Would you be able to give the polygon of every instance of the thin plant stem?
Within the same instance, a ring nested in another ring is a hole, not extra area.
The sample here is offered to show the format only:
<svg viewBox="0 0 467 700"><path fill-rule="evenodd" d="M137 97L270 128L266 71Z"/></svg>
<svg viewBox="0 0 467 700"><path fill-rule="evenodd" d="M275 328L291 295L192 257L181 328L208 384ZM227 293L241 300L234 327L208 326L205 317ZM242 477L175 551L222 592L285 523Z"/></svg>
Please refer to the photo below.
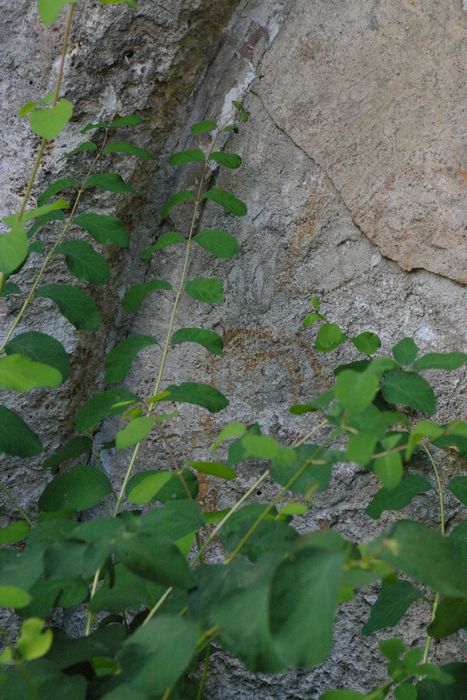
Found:
<svg viewBox="0 0 467 700"><path fill-rule="evenodd" d="M197 700L203 700L204 692L207 680L209 668L209 664L211 652L211 648L209 644L206 648L205 659L203 667L203 671L197 695Z"/></svg>
<svg viewBox="0 0 467 700"><path fill-rule="evenodd" d="M173 591L173 587L169 587L159 599L150 611L145 619L142 624L143 627L148 623L157 612Z"/></svg>
<svg viewBox="0 0 467 700"><path fill-rule="evenodd" d="M173 685L166 689L166 690L163 695L161 700L168 700L172 694L175 688L175 685Z"/></svg>
<svg viewBox="0 0 467 700"><path fill-rule="evenodd" d="M14 495L7 486L0 482L0 490L5 496L13 505L27 523L32 527L33 523L26 512L21 505Z"/></svg>

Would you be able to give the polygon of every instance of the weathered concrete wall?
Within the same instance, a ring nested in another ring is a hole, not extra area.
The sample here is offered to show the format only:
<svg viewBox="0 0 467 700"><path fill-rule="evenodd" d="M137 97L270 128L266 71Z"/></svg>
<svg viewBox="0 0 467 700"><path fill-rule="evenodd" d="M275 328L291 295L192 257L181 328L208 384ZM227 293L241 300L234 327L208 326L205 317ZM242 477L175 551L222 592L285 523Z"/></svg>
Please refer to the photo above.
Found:
<svg viewBox="0 0 467 700"><path fill-rule="evenodd" d="M227 145L241 154L245 164L238 174L214 173L215 182L231 189L249 204L248 217L234 221L221 217L215 207L206 206L204 224L221 224L238 236L242 253L232 262L214 262L204 251L197 252L190 269L192 276L215 274L226 280L226 303L204 309L187 297L180 306L179 323L209 327L225 335L226 357L216 359L188 346L175 349L167 371L167 382L193 379L212 382L231 399L230 407L215 419L190 408L183 409L183 420L167 427L179 459L204 456L217 429L231 419L259 420L264 429L291 443L313 426L313 418L291 418L287 407L323 390L337 358L346 356L347 350L323 358L312 351L313 332L301 330L311 294L320 293L327 314L353 333L370 328L382 337L386 349L403 336L412 335L424 351L465 348L465 211L465 168L461 163L466 124L462 122L466 17L461 1L380 0L265 0L169 2L160 5L143 0L136 15L121 8L84 7L67 76L67 92L78 105L79 120L140 109L150 122L140 138L162 152L156 166L137 170L133 181L145 197L120 211L132 229L132 249L119 258L113 287L100 302L107 322L99 338L77 338L66 323L45 317L47 302L39 303L27 323L58 332L71 350L76 344L89 366L77 367L71 382L45 406L50 444L57 444L57 420L69 431L73 409L101 381L97 369L105 351L131 330L163 337L170 299L153 295L134 319L118 310L127 283L153 277L179 278L178 252L161 252L146 271L136 253L158 234L158 208L174 187L193 183L193 172L173 178L162 157L191 143L186 123L228 111L231 98L243 99L251 113L251 123ZM377 649L378 634L363 639L359 631L376 593L370 588L341 610L332 658L313 673L292 672L276 678L254 677L223 653L214 654L208 692L211 700L313 698L326 689L347 685L358 690L370 689L385 674ZM337 469L331 490L318 499L303 528L334 527L354 539L370 539L390 518L376 525L361 512L377 486L364 471ZM6 34L9 114L31 95L30 78L38 89L52 49L49 41L36 63L38 23L15 20ZM33 144L11 115L4 174L15 178L4 208L13 209ZM458 372L448 376L433 373L439 392L439 419L449 418L465 404L466 388ZM211 507L225 507L255 481L256 471L249 466L233 484L221 488L206 480L202 499ZM149 349L134 366L127 385L146 394L156 374L159 356ZM421 643L429 606L415 604L400 630L409 643ZM11 484L26 504L42 484L42 475L36 471L27 492L21 493L20 479L30 474L27 465L12 465ZM433 495L417 498L414 512L422 521L435 524L439 515ZM141 452L138 468L167 464L155 437ZM124 456L104 453L104 467L117 478L124 470ZM433 660L450 659L459 643L455 638L432 649ZM44 395L37 391L24 411L33 424ZM451 457L440 465L445 479L460 467ZM115 424L108 422L98 437L102 442L114 436ZM447 497L447 518L456 517L455 499ZM17 74L12 73L18 56L18 36L24 48ZM63 142L50 154L49 169L55 164ZM174 216L177 226L187 224L183 210ZM54 279L63 279L63 268L55 268ZM272 488L267 486L257 498L267 498ZM5 308L12 314L16 303L9 301Z"/></svg>

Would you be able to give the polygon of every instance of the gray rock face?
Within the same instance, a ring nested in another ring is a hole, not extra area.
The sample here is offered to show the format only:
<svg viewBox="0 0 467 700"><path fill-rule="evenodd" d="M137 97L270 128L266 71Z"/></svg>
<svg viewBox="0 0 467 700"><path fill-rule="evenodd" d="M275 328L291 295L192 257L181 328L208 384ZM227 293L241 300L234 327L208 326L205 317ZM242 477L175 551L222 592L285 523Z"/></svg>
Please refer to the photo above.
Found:
<svg viewBox="0 0 467 700"><path fill-rule="evenodd" d="M201 249L194 252L189 273L191 277L217 275L225 280L226 303L206 309L186 296L179 307L178 324L211 328L224 335L225 357L215 358L192 346L179 346L171 352L165 384L190 380L212 382L231 399L228 409L214 418L188 406L166 429L178 458L203 459L219 428L232 419L259 421L264 430L291 444L309 430L319 418L291 417L287 406L307 400L327 386L336 363L350 357L348 348L323 357L313 350L314 333L301 327L312 293L320 294L327 315L353 334L368 329L380 334L386 351L403 336L413 336L423 351L463 349L466 293L460 282L466 279L465 202L466 171L462 169L464 85L462 56L466 19L461 0L427 1L331 0L196 0L159 3L141 0L139 11L85 4L77 10L77 26L67 66L65 94L75 103L77 122L48 152L43 182L59 174L61 154L77 143L79 128L88 120L139 111L148 119L138 141L161 155L155 165L139 167L123 159L121 171L144 196L119 208L132 233L131 251L114 257L114 282L98 301L106 323L98 336L77 333L42 300L36 302L23 327L53 333L78 354L71 380L55 395L35 391L19 404L19 410L53 450L71 434L73 412L103 381L99 371L104 353L131 331L164 337L171 298L162 294L150 296L135 317L124 315L119 301L127 284L162 277L178 282L181 258L176 250L162 251L146 269L137 257L141 249L160 234L159 208L171 192L193 184L196 169L173 174L164 157L193 143L187 125L204 117L227 115L232 99L244 100L252 119L239 135L230 136L226 148L241 154L244 164L239 173L212 172L216 185L232 190L248 204L248 216L238 221L223 216L209 204L203 214L203 226L221 225L236 235L242 251L232 262L214 261ZM377 636L362 637L361 630L376 592L370 588L340 610L332 656L320 669L272 677L254 676L220 650L213 655L207 694L210 700L316 698L325 690L344 686L367 691L385 677ZM21 104L46 90L47 67L58 51L59 31L42 29L29 3L19 1L3 21L4 128L1 211L15 210L36 144L13 114ZM330 491L320 496L300 527L304 530L333 527L354 540L369 540L391 521L388 516L376 524L362 512L378 485L365 471L337 468ZM244 466L238 479L221 488L212 479L203 481L201 500L209 508L225 507L254 483L258 470ZM467 388L459 372L435 375L440 421L459 414ZM45 484L42 470L7 461L7 482L26 507ZM157 372L160 355L153 347L141 353L128 378L127 386L147 396ZM429 605L415 603L399 632L409 644L423 643L423 626L429 617ZM136 469L167 465L167 456L154 435L142 449ZM436 498L430 493L416 499L413 515L434 527L439 519ZM126 467L124 454L102 452L103 466L119 483ZM447 661L460 652L460 640L454 637L432 648L432 660ZM460 469L451 456L440 463L443 481ZM19 306L12 298L3 301L4 329ZM114 437L116 424L108 421L97 436L101 443ZM64 280L64 266L53 264L48 281ZM457 501L447 497L447 518L456 523ZM177 210L175 225L186 228L190 210ZM90 200L103 211L112 211L113 198ZM266 500L275 490L267 484L255 498ZM39 262L27 264L30 279ZM429 475L429 466L420 461L420 472Z"/></svg>

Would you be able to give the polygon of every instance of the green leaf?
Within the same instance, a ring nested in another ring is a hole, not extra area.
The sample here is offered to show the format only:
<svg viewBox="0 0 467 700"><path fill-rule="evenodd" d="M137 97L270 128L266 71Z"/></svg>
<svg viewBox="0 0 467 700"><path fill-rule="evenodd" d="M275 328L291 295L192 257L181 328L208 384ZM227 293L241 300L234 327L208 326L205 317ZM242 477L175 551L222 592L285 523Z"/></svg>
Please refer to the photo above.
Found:
<svg viewBox="0 0 467 700"><path fill-rule="evenodd" d="M241 157L236 154L222 152L220 151L215 151L211 153L211 154L209 159L215 161L228 168L233 169L237 169L242 165L242 161Z"/></svg>
<svg viewBox="0 0 467 700"><path fill-rule="evenodd" d="M346 336L342 332L339 326L334 323L327 323L319 328L318 334L315 343L315 349L320 352L330 352L338 347L346 340Z"/></svg>
<svg viewBox="0 0 467 700"><path fill-rule="evenodd" d="M428 437L432 440L441 436L444 432L443 428L431 420L424 420L415 426L410 432L405 454L405 458L408 459L412 456L416 446L422 441L424 437Z"/></svg>
<svg viewBox="0 0 467 700"><path fill-rule="evenodd" d="M163 220L167 218L173 208L178 205L185 202L190 201L196 201L196 198L193 192L185 190L186 191L181 191L172 196L162 208L161 211L161 216Z"/></svg>
<svg viewBox="0 0 467 700"><path fill-rule="evenodd" d="M347 459L350 461L364 466L371 461L374 450L379 438L379 431L375 430L363 430L357 434L351 435L348 442L347 451Z"/></svg>
<svg viewBox="0 0 467 700"><path fill-rule="evenodd" d="M172 385L166 388L171 394L165 400L198 405L205 408L212 413L218 412L226 408L229 403L226 397L219 391L215 388L207 384L192 382L185 382L178 385Z"/></svg>
<svg viewBox="0 0 467 700"><path fill-rule="evenodd" d="M61 343L53 337L43 333L34 331L30 331L16 335L5 347L5 351L8 355L15 354L22 355L27 357L35 362L53 367L59 371L64 381L69 376L70 370L70 366L69 357Z"/></svg>
<svg viewBox="0 0 467 700"><path fill-rule="evenodd" d="M203 230L198 233L194 239L200 246L210 253L222 259L229 259L235 256L238 252L239 246L234 236L222 230Z"/></svg>
<svg viewBox="0 0 467 700"><path fill-rule="evenodd" d="M119 449L124 449L142 442L150 434L155 422L155 418L148 416L142 416L134 419L121 430L117 432L116 439L116 447Z"/></svg>
<svg viewBox="0 0 467 700"><path fill-rule="evenodd" d="M41 20L45 26L49 26L53 24L59 16L62 10L69 1L70 0L38 0L38 12Z"/></svg>
<svg viewBox="0 0 467 700"><path fill-rule="evenodd" d="M326 452L321 446L310 444L305 444L293 450L293 461L289 461L289 454L290 448L281 448L270 469L272 479L283 486L287 485L290 491L304 495L309 495L313 493L323 491L328 488L332 474L332 464L337 456L332 451ZM251 442L252 436L248 436L247 441Z"/></svg>
<svg viewBox="0 0 467 700"><path fill-rule="evenodd" d="M430 482L426 478L413 474L409 474L406 478L402 479L396 487L392 489L382 488L373 498L365 510L368 515L375 519L379 518L382 513L387 510L400 510L409 504L416 495L420 494L432 489Z"/></svg>
<svg viewBox="0 0 467 700"><path fill-rule="evenodd" d="M138 115L127 115L127 116L114 119L110 122L109 127L113 129L116 128L141 125L145 121L142 117ZM112 3L113 4L116 0L99 0L106 4ZM125 1L128 5L129 0L117 0L117 2ZM134 3L133 5L135 8L136 6Z"/></svg>
<svg viewBox="0 0 467 700"><path fill-rule="evenodd" d="M392 349L392 354L396 361L405 366L411 365L415 360L418 353L418 347L413 339L407 337L398 342Z"/></svg>
<svg viewBox="0 0 467 700"><path fill-rule="evenodd" d="M5 585L0 585L0 607L9 608L22 608L27 606L32 600L32 596L24 590L15 586Z"/></svg>
<svg viewBox="0 0 467 700"><path fill-rule="evenodd" d="M68 269L76 278L84 280L96 285L104 284L109 281L111 269L109 264L105 258L94 250L89 244L81 240L67 240L56 248L56 254L64 254Z"/></svg>
<svg viewBox="0 0 467 700"><path fill-rule="evenodd" d="M138 195L138 193L132 186L128 185L122 177L117 173L99 173L89 177L86 181L86 187L95 187L107 191L119 193L124 192L130 193L134 195Z"/></svg>
<svg viewBox="0 0 467 700"><path fill-rule="evenodd" d="M238 437L242 435L246 432L247 428L244 423L234 421L228 424L221 430L213 444L210 448L212 452L216 451L221 444L226 441L234 437Z"/></svg>
<svg viewBox="0 0 467 700"><path fill-rule="evenodd" d="M175 166L182 165L190 163L197 161L205 161L205 156L204 152L199 149L194 150L190 150L178 152L173 154L169 159L169 164Z"/></svg>
<svg viewBox="0 0 467 700"><path fill-rule="evenodd" d="M45 107L37 107L29 113L28 118L32 131L39 136L47 140L51 140L57 137L64 129L72 117L73 111L73 106L67 99L60 99L55 106Z"/></svg>
<svg viewBox="0 0 467 700"><path fill-rule="evenodd" d="M17 223L11 231L0 235L0 272L8 275L14 272L24 261L28 254L29 246L27 234L22 224Z"/></svg>
<svg viewBox="0 0 467 700"><path fill-rule="evenodd" d="M464 365L467 361L467 353L459 352L452 352L448 353L429 353L424 355L414 362L413 369L419 371L434 369L454 370Z"/></svg>
<svg viewBox="0 0 467 700"><path fill-rule="evenodd" d="M43 447L38 437L25 423L16 412L12 411L5 407L0 405L0 452L13 456L24 457L32 457L42 452Z"/></svg>
<svg viewBox="0 0 467 700"><path fill-rule="evenodd" d="M449 538L452 543L457 551L464 561L467 559L467 520L462 522L453 529L449 534Z"/></svg>
<svg viewBox="0 0 467 700"><path fill-rule="evenodd" d="M427 631L429 635L437 639L448 636L460 629L467 627L467 598L445 598L439 605L436 610L435 618L429 626Z"/></svg>
<svg viewBox="0 0 467 700"><path fill-rule="evenodd" d="M408 683L403 683L396 688L394 692L395 698L397 700L417 700L417 690L412 684Z"/></svg>
<svg viewBox="0 0 467 700"><path fill-rule="evenodd" d="M133 362L139 352L144 348L159 343L153 336L138 335L132 335L122 341L117 345L106 355L105 362L105 378L107 383L114 383L122 381L125 377L130 369Z"/></svg>
<svg viewBox="0 0 467 700"><path fill-rule="evenodd" d="M111 389L94 395L78 410L75 416L75 425L79 431L85 432L93 428L105 417L111 415L118 415L128 410L129 405L140 402L140 397L125 389L119 388L117 389Z"/></svg>
<svg viewBox="0 0 467 700"><path fill-rule="evenodd" d="M175 586L182 589L189 589L193 582L192 573L186 561L173 541L167 537L161 536L158 532L144 533L126 532L117 544L117 553L120 560L129 570L145 579L169 586Z"/></svg>
<svg viewBox="0 0 467 700"><path fill-rule="evenodd" d="M62 374L54 367L33 361L27 357L17 354L13 354L0 358L0 387L14 391L21 392L26 392L37 387L56 387L62 383Z"/></svg>
<svg viewBox="0 0 467 700"><path fill-rule="evenodd" d="M450 491L465 505L467 505L467 476L458 476L453 478L449 481L447 486Z"/></svg>
<svg viewBox="0 0 467 700"><path fill-rule="evenodd" d="M324 694L320 696L320 700L361 700L366 697L361 693L353 690L343 689L338 689L325 692Z"/></svg>
<svg viewBox="0 0 467 700"><path fill-rule="evenodd" d="M381 347L381 341L379 337L375 334L371 332L363 332L358 335L352 338L352 342L358 351L367 355L371 355L377 352Z"/></svg>
<svg viewBox="0 0 467 700"><path fill-rule="evenodd" d="M390 403L397 404L401 404L426 413L432 416L436 411L436 398L432 388L424 378L414 372L409 372L397 369L389 372L384 376L381 388L384 398Z"/></svg>
<svg viewBox="0 0 467 700"><path fill-rule="evenodd" d="M124 309L128 312L136 311L141 305L144 300L147 296L155 291L162 290L172 290L172 284L166 280L155 279L144 283L133 285L126 290L122 303Z"/></svg>
<svg viewBox="0 0 467 700"><path fill-rule="evenodd" d="M225 480L231 480L236 478L237 476L236 472L224 464L217 462L211 462L187 460L186 463L196 471L207 474L212 475Z"/></svg>
<svg viewBox="0 0 467 700"><path fill-rule="evenodd" d="M130 481L127 488L126 498L131 503L142 505L146 504L152 501L159 492L173 477L173 473L168 471L148 470L135 475Z"/></svg>
<svg viewBox="0 0 467 700"><path fill-rule="evenodd" d="M79 183L76 179L70 178L63 178L55 181L48 187L44 191L37 199L37 203L40 207L48 202L49 199L57 193L70 188L77 188Z"/></svg>
<svg viewBox="0 0 467 700"><path fill-rule="evenodd" d="M182 344L180 343L190 342L199 344L206 348L212 355L223 356L223 340L218 334L212 331L200 328L183 328L176 331L172 336L170 341L172 345Z"/></svg>
<svg viewBox="0 0 467 700"><path fill-rule="evenodd" d="M438 667L434 667L437 671L446 675L450 676L453 682L447 683L436 678L427 677L416 684L417 696L417 700L463 700L467 683L467 663L455 662Z"/></svg>
<svg viewBox="0 0 467 700"><path fill-rule="evenodd" d="M296 552L291 558L282 562L277 569L272 582L269 606L272 635L281 656L291 665L306 668L317 666L327 658L332 645L333 624L337 600L339 581L343 560L343 553L315 548L305 548ZM305 620L312 620L314 624L303 624Z"/></svg>
<svg viewBox="0 0 467 700"><path fill-rule="evenodd" d="M184 243L186 239L184 237L181 233L173 231L169 231L162 234L155 243L150 245L140 254L140 258L145 261L150 259L154 251L161 249L173 244Z"/></svg>
<svg viewBox="0 0 467 700"><path fill-rule="evenodd" d="M222 281L216 278L197 278L188 282L185 287L185 292L189 294L194 299L201 302L213 304L224 302L224 290Z"/></svg>
<svg viewBox="0 0 467 700"><path fill-rule="evenodd" d="M70 151L65 153L65 157L69 157L78 153L82 152L93 151L97 151L97 145L90 141L85 141L80 144L76 147ZM80 133L85 133L84 130Z"/></svg>
<svg viewBox="0 0 467 700"><path fill-rule="evenodd" d="M29 661L44 656L50 648L52 643L53 634L50 629L44 630L45 622L37 618L31 618L24 621L21 628L21 633L17 643L17 648L22 658Z"/></svg>
<svg viewBox="0 0 467 700"><path fill-rule="evenodd" d="M441 448L455 448L462 456L467 456L467 422L459 420L454 420L446 425L442 426L445 434L436 439L432 439L433 444Z"/></svg>
<svg viewBox="0 0 467 700"><path fill-rule="evenodd" d="M90 453L92 449L92 441L87 436L76 436L67 442L64 447L56 451L44 461L43 468L50 469L52 473L55 473L60 465L68 461L75 459L83 454Z"/></svg>
<svg viewBox="0 0 467 700"><path fill-rule="evenodd" d="M198 135L210 132L217 128L217 123L215 120L207 119L208 120L203 120L191 126L191 133L194 135Z"/></svg>
<svg viewBox="0 0 467 700"><path fill-rule="evenodd" d="M319 313L315 311L308 314L307 315L303 320L303 326L306 328L310 327L315 324L315 323L323 320L323 316Z"/></svg>
<svg viewBox="0 0 467 700"><path fill-rule="evenodd" d="M337 376L335 386L335 395L345 408L352 412L359 412L371 404L379 389L379 384L377 379L374 374L367 372L358 373L351 370L345 370Z"/></svg>
<svg viewBox="0 0 467 700"><path fill-rule="evenodd" d="M104 154L120 153L129 155L133 155L141 159L146 160L152 160L154 157L152 153L145 149L125 142L118 142L114 141L107 144L103 150Z"/></svg>
<svg viewBox="0 0 467 700"><path fill-rule="evenodd" d="M125 248L128 246L128 234L122 223L118 218L111 216L92 213L86 213L78 216L73 219L74 224L83 228L99 243L105 246L112 245Z"/></svg>
<svg viewBox="0 0 467 700"><path fill-rule="evenodd" d="M382 588L380 593L376 601L372 607L369 619L362 630L364 635L368 635L380 629L397 625L412 603L423 595L420 591L409 582L398 579L394 582L387 580L383 581Z"/></svg>
<svg viewBox="0 0 467 700"><path fill-rule="evenodd" d="M207 199L216 203L223 207L227 211L233 215L238 216L245 216L247 213L247 208L244 202L235 197L233 194L220 188L212 188L203 194L203 199Z"/></svg>
<svg viewBox="0 0 467 700"><path fill-rule="evenodd" d="M16 295L21 293L21 289L20 288L17 284L9 282L8 282L4 284L4 285L2 293L0 295L4 297L12 295Z"/></svg>
<svg viewBox="0 0 467 700"><path fill-rule="evenodd" d="M21 541L29 534L31 528L29 523L23 520L19 520L7 526L0 528L0 545L11 544Z"/></svg>
<svg viewBox="0 0 467 700"><path fill-rule="evenodd" d="M65 284L52 284L41 286L36 292L36 296L51 299L58 307L61 313L79 330L95 331L100 327L100 317L94 300L84 291L71 285Z"/></svg>
<svg viewBox="0 0 467 700"><path fill-rule="evenodd" d="M93 507L103 500L112 490L112 485L106 475L97 468L83 466L79 466L72 471L55 477L46 487L40 497L38 503L40 510L47 512L55 512L63 509L83 511Z"/></svg>
<svg viewBox="0 0 467 700"><path fill-rule="evenodd" d="M384 487L389 490L394 489L401 481L403 474L403 467L401 457L398 452L392 452L376 459L375 464L375 472Z"/></svg>
<svg viewBox="0 0 467 700"><path fill-rule="evenodd" d="M26 223L35 219L42 218L51 213L60 210L68 208L69 202L62 198L51 203L43 205L34 209L26 211L21 215L21 222ZM9 225L14 226L18 220L18 215L9 215L4 217L3 216L3 221Z"/></svg>
<svg viewBox="0 0 467 700"><path fill-rule="evenodd" d="M165 690L175 684L185 671L195 653L198 636L198 627L193 621L176 615L160 614L146 625L138 628L125 642L117 658L121 662L124 678L128 680L132 688L150 695L162 696Z"/></svg>

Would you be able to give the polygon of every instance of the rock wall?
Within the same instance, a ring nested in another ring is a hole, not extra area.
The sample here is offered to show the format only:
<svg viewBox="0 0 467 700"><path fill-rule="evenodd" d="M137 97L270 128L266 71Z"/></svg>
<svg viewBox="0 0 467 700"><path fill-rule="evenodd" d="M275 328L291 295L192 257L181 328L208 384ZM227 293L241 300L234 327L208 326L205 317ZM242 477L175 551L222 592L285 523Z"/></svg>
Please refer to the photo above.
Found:
<svg viewBox="0 0 467 700"><path fill-rule="evenodd" d="M462 1L381 0L195 0L160 3L142 0L138 11L81 2L67 69L66 93L76 105L76 124L48 154L44 179L57 174L60 155L74 144L82 121L139 110L148 120L139 140L161 154L154 165L136 169L123 159L123 168L144 197L120 209L133 234L130 252L116 258L113 286L99 302L106 323L98 338L76 333L41 299L24 325L54 332L79 355L70 382L53 397L34 391L20 409L33 426L48 424L47 445L54 448L72 429L73 410L103 382L98 370L103 354L130 331L163 337L170 300L155 295L147 299L137 317L123 315L119 301L128 283L162 276L176 281L180 269L178 252L162 252L147 268L138 261L138 252L159 234L159 207L173 190L193 182L193 170L174 175L165 165L166 156L191 144L188 123L228 112L232 98L244 100L252 120L227 146L241 155L245 164L237 174L212 173L217 183L232 190L248 204L248 216L237 222L222 217L208 204L202 223L221 225L237 235L242 253L232 262L215 262L202 251L194 257L189 274L216 274L226 282L226 303L205 309L187 297L179 308L180 325L203 325L223 334L227 352L222 359L182 346L173 351L166 382L194 379L213 383L231 399L229 409L214 418L185 407L182 420L167 428L178 458L203 458L217 430L231 419L258 420L265 430L290 443L311 428L315 419L290 417L288 405L306 400L326 387L337 357L348 357L348 350L321 357L313 352L313 332L301 329L311 294L320 293L327 314L353 334L368 329L380 334L386 349L406 334L414 337L423 351L464 349L466 257L465 220L464 106L466 17ZM212 700L314 698L327 689L344 685L367 691L385 675L377 647L378 635L362 638L360 631L376 592L370 587L339 613L334 652L326 664L311 673L295 672L272 678L253 676L221 651L213 655L207 696ZM8 75L4 89L5 159L1 162L5 211L15 209L36 144L13 115L21 104L46 88L46 68L57 51L59 32L42 30L28 2L18 2L4 20L3 73ZM334 527L351 538L367 540L390 521L388 517L376 525L361 510L378 486L367 473L343 467L336 472L331 490L319 498L302 527L310 529ZM436 377L440 421L448 418L465 405L466 386L458 372ZM10 462L5 467L10 485L25 506L40 491L44 478L41 470ZM248 466L234 483L221 489L206 479L201 496L210 507L225 507L255 481L256 470ZM152 350L143 352L128 378L128 386L146 394L157 371L158 355ZM428 605L415 603L400 631L409 643L422 643ZM165 465L167 458L155 439L143 447L137 468ZM440 517L434 497L429 495L416 499L414 514L431 525ZM103 466L117 481L125 467L122 455L103 451ZM461 646L457 638L433 647L433 660L448 660ZM451 456L440 465L445 479L460 467ZM115 423L107 422L97 437L102 443L115 435ZM456 521L456 504L447 496L447 518ZM17 309L17 301L3 301L6 319ZM51 280L64 279L64 269L57 264L51 271ZM187 225L183 208L174 216L177 226ZM266 487L256 498L267 498L273 487ZM96 202L105 210L115 199Z"/></svg>

